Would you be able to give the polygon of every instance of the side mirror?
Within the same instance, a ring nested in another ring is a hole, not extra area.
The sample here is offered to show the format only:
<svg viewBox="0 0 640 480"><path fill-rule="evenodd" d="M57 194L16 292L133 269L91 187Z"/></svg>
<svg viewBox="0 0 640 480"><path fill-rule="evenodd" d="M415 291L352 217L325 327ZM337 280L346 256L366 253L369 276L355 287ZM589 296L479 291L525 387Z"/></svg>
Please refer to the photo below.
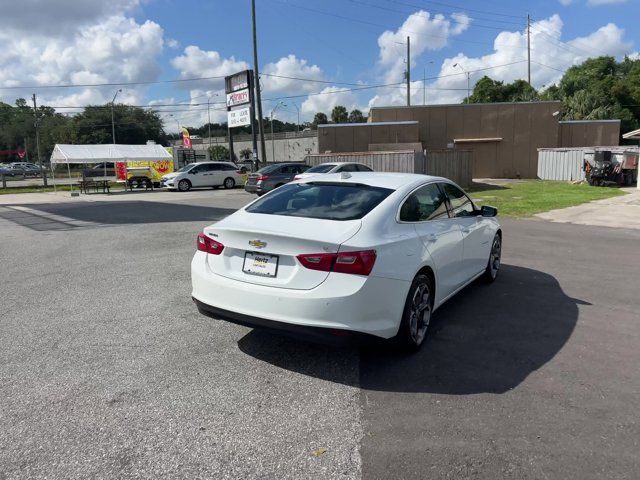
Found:
<svg viewBox="0 0 640 480"><path fill-rule="evenodd" d="M494 207L490 206L482 205L480 211L481 216L486 217L493 217L497 216L498 212L498 209Z"/></svg>

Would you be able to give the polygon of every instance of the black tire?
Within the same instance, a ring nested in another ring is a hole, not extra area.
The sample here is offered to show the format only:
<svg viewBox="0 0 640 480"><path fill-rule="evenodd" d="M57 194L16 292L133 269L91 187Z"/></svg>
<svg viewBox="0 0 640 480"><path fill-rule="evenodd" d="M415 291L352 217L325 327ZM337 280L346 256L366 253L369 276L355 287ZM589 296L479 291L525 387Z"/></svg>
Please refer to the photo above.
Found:
<svg viewBox="0 0 640 480"><path fill-rule="evenodd" d="M498 275L501 262L502 239L500 234L496 233L493 240L492 244L489 258L486 269L482 276L483 281L487 283L491 283L495 281Z"/></svg>
<svg viewBox="0 0 640 480"><path fill-rule="evenodd" d="M418 274L413 280L406 299L401 322L398 333L396 337L396 341L403 350L412 351L418 350L428 335L429 327L433 312L434 292L435 292L433 283L430 277L424 274Z"/></svg>
<svg viewBox="0 0 640 480"><path fill-rule="evenodd" d="M190 181L186 179L184 179L179 181L177 186L178 190L182 192L185 192L189 191L192 187L192 185Z"/></svg>
<svg viewBox="0 0 640 480"><path fill-rule="evenodd" d="M226 177L223 183L224 188L227 189L231 189L235 187L235 181L233 178L229 177Z"/></svg>

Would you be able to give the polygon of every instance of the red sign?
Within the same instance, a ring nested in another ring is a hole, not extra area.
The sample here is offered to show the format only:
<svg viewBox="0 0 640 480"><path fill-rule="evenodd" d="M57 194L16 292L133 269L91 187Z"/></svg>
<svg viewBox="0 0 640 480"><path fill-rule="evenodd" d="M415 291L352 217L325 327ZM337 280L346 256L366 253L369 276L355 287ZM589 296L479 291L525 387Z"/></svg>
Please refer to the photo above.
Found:
<svg viewBox="0 0 640 480"><path fill-rule="evenodd" d="M230 107L245 104L250 102L249 89L245 89L241 90L227 94L227 106Z"/></svg>
<svg viewBox="0 0 640 480"><path fill-rule="evenodd" d="M126 162L116 162L115 165L116 172L116 176L117 180L127 180L127 166Z"/></svg>

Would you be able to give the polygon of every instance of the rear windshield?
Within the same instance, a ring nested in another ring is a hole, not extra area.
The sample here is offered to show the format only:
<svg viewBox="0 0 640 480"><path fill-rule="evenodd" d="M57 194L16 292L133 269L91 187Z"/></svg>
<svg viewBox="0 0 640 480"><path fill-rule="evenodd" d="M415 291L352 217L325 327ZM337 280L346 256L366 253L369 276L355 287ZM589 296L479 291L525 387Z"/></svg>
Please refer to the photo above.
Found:
<svg viewBox="0 0 640 480"><path fill-rule="evenodd" d="M282 165L278 164L274 164L276 165L272 165L266 166L258 170L256 173L262 174L266 174L271 173L279 169Z"/></svg>
<svg viewBox="0 0 640 480"><path fill-rule="evenodd" d="M307 170L306 169L306 173L325 173L335 167L335 165L329 164L330 165L324 164L326 165L318 165Z"/></svg>
<svg viewBox="0 0 640 480"><path fill-rule="evenodd" d="M268 195L246 208L246 212L255 213L323 219L343 221L359 219L365 216L384 200L394 190L358 184L334 183L307 183L305 184L289 184L278 188Z"/></svg>

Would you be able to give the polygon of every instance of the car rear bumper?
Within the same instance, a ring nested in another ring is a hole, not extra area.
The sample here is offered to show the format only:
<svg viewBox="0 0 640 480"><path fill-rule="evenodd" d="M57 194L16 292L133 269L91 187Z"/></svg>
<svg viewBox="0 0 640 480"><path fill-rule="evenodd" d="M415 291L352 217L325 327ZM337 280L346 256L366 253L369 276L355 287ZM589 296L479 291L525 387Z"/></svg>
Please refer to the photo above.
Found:
<svg viewBox="0 0 640 480"><path fill-rule="evenodd" d="M244 187L245 191L249 193L253 193L258 194L266 193L267 190L263 189L261 185L255 184L245 184Z"/></svg>
<svg viewBox="0 0 640 480"><path fill-rule="evenodd" d="M397 332L410 282L372 276L362 277L331 272L323 283L310 290L298 290L258 285L224 277L212 272L206 260L207 254L203 252L196 252L191 265L192 281L192 296L202 313L238 323L290 331L319 329L325 331L339 331L361 333L383 338L392 338Z"/></svg>

